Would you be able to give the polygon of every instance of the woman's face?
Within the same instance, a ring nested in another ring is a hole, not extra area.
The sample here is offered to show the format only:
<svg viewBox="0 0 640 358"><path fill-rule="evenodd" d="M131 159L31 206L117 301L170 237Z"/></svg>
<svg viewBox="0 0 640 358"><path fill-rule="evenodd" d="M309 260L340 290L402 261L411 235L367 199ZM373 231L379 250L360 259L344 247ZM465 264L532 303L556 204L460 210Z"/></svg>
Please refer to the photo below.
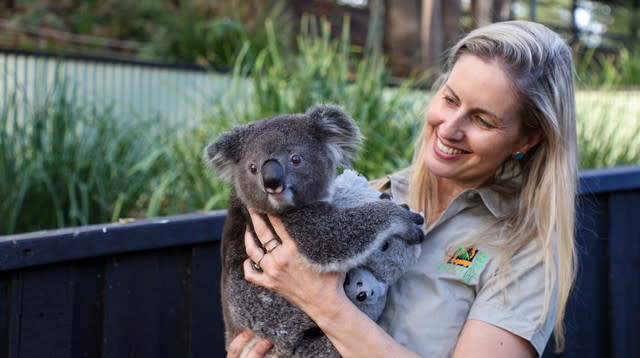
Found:
<svg viewBox="0 0 640 358"><path fill-rule="evenodd" d="M518 151L524 153L539 141L540 137L527 137L520 134L520 119L517 112L517 100L509 78L496 61L486 61L473 55L465 54L460 57L454 66L448 79L432 100L427 115L427 126L425 142L426 165L432 173L439 177L464 188L477 187L489 181L494 177L497 170L506 159Z"/></svg>

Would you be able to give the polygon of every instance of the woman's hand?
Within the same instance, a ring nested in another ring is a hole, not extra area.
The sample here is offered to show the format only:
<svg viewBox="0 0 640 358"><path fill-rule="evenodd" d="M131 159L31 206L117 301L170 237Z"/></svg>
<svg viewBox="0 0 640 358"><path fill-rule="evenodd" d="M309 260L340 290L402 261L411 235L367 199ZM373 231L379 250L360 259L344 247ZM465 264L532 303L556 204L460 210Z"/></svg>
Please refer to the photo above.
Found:
<svg viewBox="0 0 640 358"><path fill-rule="evenodd" d="M249 258L244 263L244 272L246 280L272 290L280 294L302 310L314 320L331 341L343 357L418 357L398 343L351 302L344 292L345 273L318 273L309 266L298 251L296 243L287 233L282 223L277 217L269 215L268 219L282 243L276 245L275 237L268 225L262 217L249 209L253 225L257 236L264 249L256 243L254 236L248 228L245 234L245 246ZM255 262L260 271L253 267Z"/></svg>
<svg viewBox="0 0 640 358"><path fill-rule="evenodd" d="M273 344L269 341L264 339L260 339L255 342L251 342L255 337L251 331L245 330L231 341L228 350L227 358L240 358L244 350L249 344L254 343L251 348L243 358L262 358L271 348ZM271 358L277 358L275 355Z"/></svg>
<svg viewBox="0 0 640 358"><path fill-rule="evenodd" d="M264 219L253 211L249 209L254 228L258 239L269 253L264 252L263 248L257 245L252 232L247 228L245 235L245 247L249 257L244 264L245 279L251 282L277 292L304 311L313 318L313 314L326 305L327 301L333 299L339 300L346 299L343 287L345 273L319 273L313 270L303 259L294 240L290 237L278 217L269 214L268 218L275 231L276 235L281 239L281 244L274 240L275 236ZM260 265L261 271L254 269L254 262Z"/></svg>

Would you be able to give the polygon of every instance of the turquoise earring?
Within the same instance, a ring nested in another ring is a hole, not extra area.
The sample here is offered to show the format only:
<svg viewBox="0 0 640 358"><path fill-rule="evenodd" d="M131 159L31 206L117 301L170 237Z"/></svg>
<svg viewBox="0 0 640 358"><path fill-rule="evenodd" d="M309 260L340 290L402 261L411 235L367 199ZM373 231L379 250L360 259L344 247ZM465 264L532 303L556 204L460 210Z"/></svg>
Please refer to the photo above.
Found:
<svg viewBox="0 0 640 358"><path fill-rule="evenodd" d="M513 156L513 158L517 160L521 160L524 156L525 155L521 152L516 152Z"/></svg>

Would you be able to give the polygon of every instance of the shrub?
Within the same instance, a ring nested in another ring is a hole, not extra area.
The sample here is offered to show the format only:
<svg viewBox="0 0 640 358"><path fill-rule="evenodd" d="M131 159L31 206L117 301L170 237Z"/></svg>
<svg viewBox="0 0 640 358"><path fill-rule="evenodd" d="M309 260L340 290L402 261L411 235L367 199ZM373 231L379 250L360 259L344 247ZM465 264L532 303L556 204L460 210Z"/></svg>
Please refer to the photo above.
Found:
<svg viewBox="0 0 640 358"><path fill-rule="evenodd" d="M121 120L113 115L109 107L103 108L92 104L80 105L73 100L73 89L64 78L57 77L50 92L43 95L44 101L36 103L23 103L15 93L7 96L8 100L0 112L0 212L0 234L111 221L116 220L120 215L134 210L150 185L149 179L155 174L155 164L162 155L155 143L165 135L152 126L152 121L136 120Z"/></svg>

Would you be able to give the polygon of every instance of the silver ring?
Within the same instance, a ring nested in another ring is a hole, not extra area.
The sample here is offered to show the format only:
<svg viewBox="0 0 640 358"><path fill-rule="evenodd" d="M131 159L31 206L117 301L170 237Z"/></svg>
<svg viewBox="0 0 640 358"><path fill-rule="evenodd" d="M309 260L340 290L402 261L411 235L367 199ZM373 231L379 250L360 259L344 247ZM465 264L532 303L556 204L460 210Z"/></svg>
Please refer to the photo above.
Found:
<svg viewBox="0 0 640 358"><path fill-rule="evenodd" d="M262 271L262 269L260 265L261 262L265 256L265 254L263 254L260 259L256 262L253 262L252 264L253 268L257 271Z"/></svg>
<svg viewBox="0 0 640 358"><path fill-rule="evenodd" d="M279 246L279 244L278 240L274 238L266 242L263 246L265 249L267 253L271 253L273 250ZM268 246L270 247L267 247Z"/></svg>

